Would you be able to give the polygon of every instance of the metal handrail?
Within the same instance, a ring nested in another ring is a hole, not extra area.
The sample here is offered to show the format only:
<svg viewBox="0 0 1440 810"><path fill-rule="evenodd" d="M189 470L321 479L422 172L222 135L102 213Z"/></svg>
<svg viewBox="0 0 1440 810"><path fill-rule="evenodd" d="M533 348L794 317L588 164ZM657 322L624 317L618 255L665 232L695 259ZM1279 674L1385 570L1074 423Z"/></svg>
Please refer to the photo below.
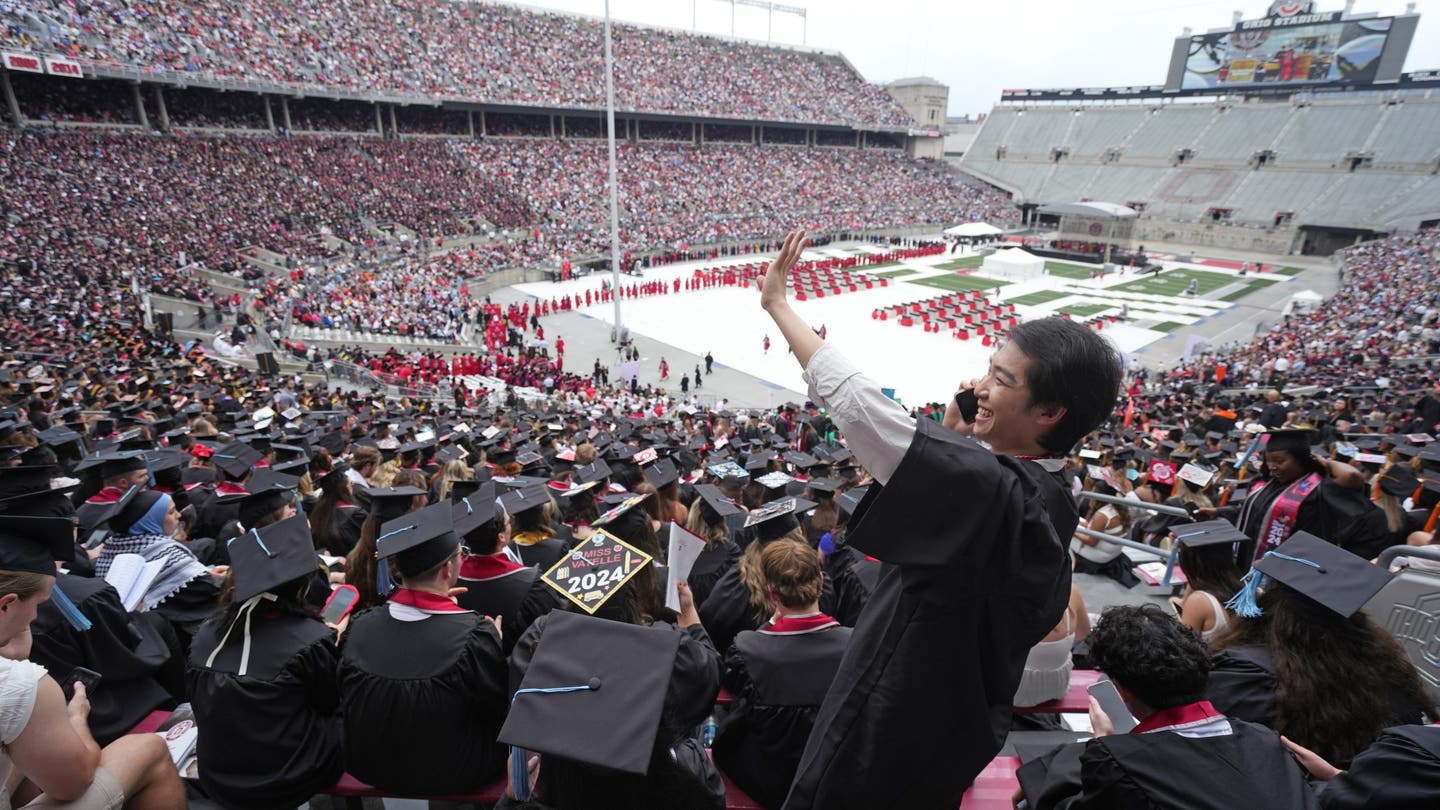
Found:
<svg viewBox="0 0 1440 810"><path fill-rule="evenodd" d="M1405 556L1421 558L1431 560L1440 561L1440 546L1419 546L1397 545L1384 549L1379 556L1377 563L1380 568L1387 570L1396 557Z"/></svg>
<svg viewBox="0 0 1440 810"><path fill-rule="evenodd" d="M1168 587L1172 584L1172 578L1178 556L1179 543L1174 544L1169 551L1125 538L1094 531L1084 526L1077 526L1076 533L1156 556L1166 560L1166 569L1159 586Z"/></svg>
<svg viewBox="0 0 1440 810"><path fill-rule="evenodd" d="M1185 509L1161 504L1151 504L1141 501L1122 498L1082 490L1077 497L1084 498L1125 507L1142 509L1160 514L1191 519L1191 515Z"/></svg>

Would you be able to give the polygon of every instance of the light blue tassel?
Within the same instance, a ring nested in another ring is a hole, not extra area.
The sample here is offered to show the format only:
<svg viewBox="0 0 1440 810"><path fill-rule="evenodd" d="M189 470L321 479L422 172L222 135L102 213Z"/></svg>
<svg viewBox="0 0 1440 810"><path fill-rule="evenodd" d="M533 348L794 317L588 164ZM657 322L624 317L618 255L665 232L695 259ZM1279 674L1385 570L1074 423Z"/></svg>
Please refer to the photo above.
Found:
<svg viewBox="0 0 1440 810"><path fill-rule="evenodd" d="M78 631L88 631L92 626L91 621L81 613L77 607L57 584L51 591L51 600L70 624Z"/></svg>
<svg viewBox="0 0 1440 810"><path fill-rule="evenodd" d="M1245 577L1243 587L1229 600L1225 603L1225 607L1238 616L1246 618L1255 618L1261 616L1262 612L1256 601L1259 589L1264 586L1266 578L1264 574L1253 568Z"/></svg>
<svg viewBox="0 0 1440 810"><path fill-rule="evenodd" d="M378 595L384 597L389 595L393 589L388 563L388 559L381 559L377 565L377 591Z"/></svg>

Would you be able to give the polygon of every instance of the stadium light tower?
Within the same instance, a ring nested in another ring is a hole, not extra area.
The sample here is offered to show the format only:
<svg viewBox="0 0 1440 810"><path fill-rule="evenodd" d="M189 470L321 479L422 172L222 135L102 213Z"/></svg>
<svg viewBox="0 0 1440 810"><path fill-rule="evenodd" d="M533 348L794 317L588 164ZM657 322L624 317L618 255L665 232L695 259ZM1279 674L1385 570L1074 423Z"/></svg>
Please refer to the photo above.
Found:
<svg viewBox="0 0 1440 810"><path fill-rule="evenodd" d="M622 335L620 281L620 246L618 220L618 181L615 121L615 104L611 23L609 0L605 0L605 49L608 137L610 210L611 262L614 308L614 342L620 342Z"/></svg>
<svg viewBox="0 0 1440 810"><path fill-rule="evenodd" d="M806 9L802 7L785 5L765 0L727 0L732 7L731 16L731 37L736 35L735 22L735 12L737 4L766 9L768 14L767 25L767 41L772 40L773 30L773 16L775 12L793 14L801 18L802 24L802 45L806 44L807 28L808 21ZM695 14L693 2L692 3L692 26L693 28Z"/></svg>

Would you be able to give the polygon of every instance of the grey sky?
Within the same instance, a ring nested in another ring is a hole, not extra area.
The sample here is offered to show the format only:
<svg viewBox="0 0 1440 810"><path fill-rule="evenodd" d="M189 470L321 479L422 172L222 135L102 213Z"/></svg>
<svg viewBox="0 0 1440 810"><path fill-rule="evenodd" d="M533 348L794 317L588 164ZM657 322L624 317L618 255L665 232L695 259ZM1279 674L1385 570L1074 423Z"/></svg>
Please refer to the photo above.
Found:
<svg viewBox="0 0 1440 810"><path fill-rule="evenodd" d="M951 115L989 111L1004 88L1104 86L1163 83L1174 38L1188 25L1197 33L1229 25L1233 10L1243 10L1246 20L1264 16L1269 0L1119 0L1031 0L1027 3L923 0L777 0L808 9L806 41L813 46L842 51L869 81L882 82L913 75L929 75L949 85ZM692 27L692 9L700 32L730 34L732 6L725 0L611 0L614 19L685 29ZM1416 9L1423 15L1404 70L1440 69L1440 8L1431 19L1423 2ZM767 39L767 12L762 9L740 6L735 14L736 35L759 40ZM603 16L603 0L529 0L528 5ZM775 41L799 44L802 31L798 17L775 13L772 34ZM1391 15L1404 12L1406 0L1356 0L1356 10ZM1318 11L1339 10L1344 0L1318 0Z"/></svg>

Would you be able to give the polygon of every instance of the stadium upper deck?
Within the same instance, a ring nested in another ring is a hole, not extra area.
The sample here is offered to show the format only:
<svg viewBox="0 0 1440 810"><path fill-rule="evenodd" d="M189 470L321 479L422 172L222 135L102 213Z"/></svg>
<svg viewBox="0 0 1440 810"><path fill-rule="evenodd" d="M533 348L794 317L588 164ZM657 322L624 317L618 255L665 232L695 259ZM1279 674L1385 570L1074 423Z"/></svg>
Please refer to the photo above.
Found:
<svg viewBox="0 0 1440 810"><path fill-rule="evenodd" d="M604 106L603 25L593 18L533 11L511 6L434 0L335 0L183 0L162 4L125 0L5 0L0 3L0 49L57 54L81 62L90 74L267 89L302 89L307 93L383 100L456 101L552 108L600 108ZM903 130L914 125L907 114L880 87L868 83L840 55L624 24L614 26L616 105L621 111Z"/></svg>

